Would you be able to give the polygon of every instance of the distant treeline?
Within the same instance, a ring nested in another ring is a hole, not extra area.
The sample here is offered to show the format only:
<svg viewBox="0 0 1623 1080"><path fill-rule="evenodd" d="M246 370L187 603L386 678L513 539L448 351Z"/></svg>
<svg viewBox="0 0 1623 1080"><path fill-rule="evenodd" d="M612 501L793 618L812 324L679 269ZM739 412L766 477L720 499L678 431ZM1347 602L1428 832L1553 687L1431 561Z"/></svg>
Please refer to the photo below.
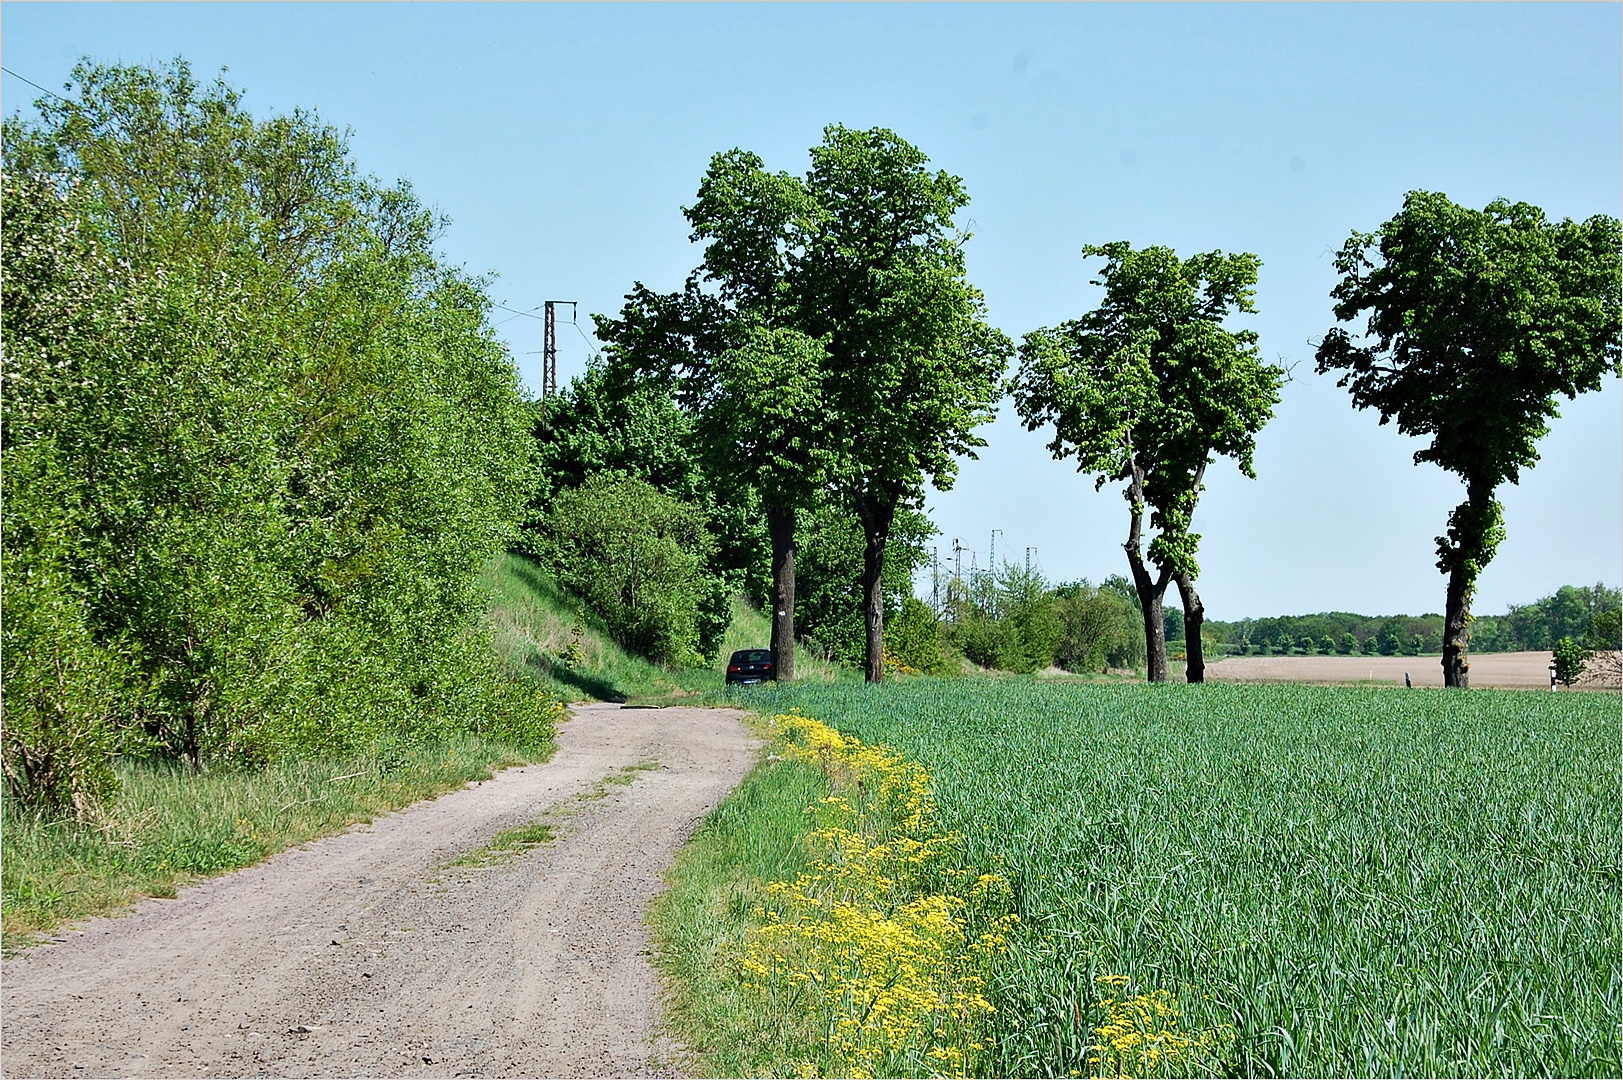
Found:
<svg viewBox="0 0 1623 1080"><path fill-rule="evenodd" d="M1443 620L1442 614L1371 616L1341 612L1226 621L1207 620L1206 635L1226 655L1294 654L1430 655L1441 651ZM1547 651L1565 637L1594 648L1618 648L1620 590L1597 583L1589 587L1563 586L1554 593L1532 603L1511 606L1505 615L1478 615L1472 620L1470 645L1473 652ZM1168 640L1182 640L1182 619L1172 612L1168 619Z"/></svg>
<svg viewBox="0 0 1623 1080"><path fill-rule="evenodd" d="M1135 589L1122 575L1111 575L1095 585L1087 580L1051 585L1037 571L1006 564L995 574L977 574L970 582L948 581L940 616L941 645L981 667L1025 673L1052 665L1075 673L1143 667L1146 649ZM1255 655L1441 655L1443 619L1440 614L1385 616L1332 612L1234 621L1206 620L1203 638L1208 656ZM1472 652L1548 651L1566 637L1590 649L1619 648L1620 589L1598 584L1589 587L1565 586L1536 602L1511 606L1505 615L1476 617L1472 624ZM1170 609L1163 612L1169 651L1176 659L1186 647L1182 610ZM908 650L899 644L898 657L917 666Z"/></svg>

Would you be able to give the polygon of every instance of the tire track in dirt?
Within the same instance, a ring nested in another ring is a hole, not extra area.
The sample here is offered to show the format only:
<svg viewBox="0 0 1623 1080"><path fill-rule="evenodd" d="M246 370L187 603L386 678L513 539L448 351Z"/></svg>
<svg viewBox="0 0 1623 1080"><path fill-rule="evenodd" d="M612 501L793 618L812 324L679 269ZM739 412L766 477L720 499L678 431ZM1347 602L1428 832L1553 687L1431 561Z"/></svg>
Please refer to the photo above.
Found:
<svg viewBox="0 0 1623 1080"><path fill-rule="evenodd" d="M671 1076L670 1047L658 1040L658 986L642 917L677 849L702 818L753 767L760 746L731 710L588 705L560 728L559 749L549 763L506 770L485 781L183 891L175 900L145 900L125 916L94 920L3 964L0 1071L9 1076ZM557 824L555 840L483 868L447 867L451 860L483 846L500 831L539 819Z"/></svg>

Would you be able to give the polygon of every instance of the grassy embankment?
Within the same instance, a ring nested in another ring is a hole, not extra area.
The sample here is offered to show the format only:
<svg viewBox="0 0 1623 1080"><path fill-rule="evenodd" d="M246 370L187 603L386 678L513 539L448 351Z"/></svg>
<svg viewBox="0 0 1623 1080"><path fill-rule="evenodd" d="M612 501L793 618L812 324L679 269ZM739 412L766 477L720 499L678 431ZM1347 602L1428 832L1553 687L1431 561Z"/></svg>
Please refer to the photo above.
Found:
<svg viewBox="0 0 1623 1080"><path fill-rule="evenodd" d="M514 748L469 736L437 745L388 744L368 753L332 760L289 760L254 769L217 768L198 775L172 763L126 760L116 765L122 790L103 820L92 824L39 820L4 803L4 856L0 863L0 909L8 952L76 919L106 913L147 896L171 897L188 882L256 863L270 854L489 776L491 770L548 756L551 747ZM567 669L561 659L573 635L575 606L526 560L504 554L486 568L485 583L494 603L490 617L499 649L514 670L545 681L562 700L635 695L697 698L721 693L722 670L674 673L623 653L589 621L580 644L581 662ZM765 620L742 604L727 649L764 642ZM808 656L801 662L815 674L831 668Z"/></svg>
<svg viewBox="0 0 1623 1080"><path fill-rule="evenodd" d="M733 650L766 647L771 638L770 620L740 599L735 598L731 622L715 662L703 669L672 670L624 651L610 639L598 617L584 609L532 561L520 555L505 554L486 567L484 583L494 600L492 619L496 632L496 646L512 671L525 672L549 685L562 700L633 700L641 704L698 703L720 700L725 691L725 665ZM796 649L797 676L811 682L854 678L852 673L798 645Z"/></svg>
<svg viewBox="0 0 1623 1080"><path fill-rule="evenodd" d="M996 1076L1108 1072L1089 1049L1115 1040L1114 1066L1139 1076L1126 1001L1161 999L1171 1011L1146 1010L1140 1026L1164 1047L1205 1034L1205 1045L1160 1060L1166 1074L1289 1075L1619 1075L1620 956L1617 701L1607 696L1280 686L1114 686L1008 679L911 680L881 686L802 685L766 690L754 703L771 711L797 708L871 744L886 744L932 771L942 827L962 833L964 863L1007 875L1021 923L990 985L995 1045L980 1067ZM770 879L791 879L807 865L805 808L824 796L817 778L775 763L758 772L712 816L677 869L657 923L679 988L675 1021L707 1074L791 1073L820 1037L745 989L739 963Z"/></svg>

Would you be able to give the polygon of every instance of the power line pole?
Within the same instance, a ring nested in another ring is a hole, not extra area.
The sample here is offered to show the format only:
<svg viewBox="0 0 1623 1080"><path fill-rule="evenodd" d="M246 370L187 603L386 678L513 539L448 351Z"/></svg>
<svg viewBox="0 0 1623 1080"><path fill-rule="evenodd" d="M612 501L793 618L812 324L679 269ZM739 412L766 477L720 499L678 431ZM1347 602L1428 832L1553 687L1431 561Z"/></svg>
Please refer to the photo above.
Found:
<svg viewBox="0 0 1623 1080"><path fill-rule="evenodd" d="M1027 547L1026 550L1025 564L1026 572L1029 576L1031 570L1032 558L1033 552L1037 549L1034 547Z"/></svg>
<svg viewBox="0 0 1623 1080"><path fill-rule="evenodd" d="M940 575L938 553L938 548L932 546L932 610L938 617L940 613L940 599L939 595Z"/></svg>
<svg viewBox="0 0 1623 1080"><path fill-rule="evenodd" d="M997 536L1005 530L1000 529L992 529L989 550L989 562L988 571L995 574L997 566L995 558L995 548Z"/></svg>
<svg viewBox="0 0 1623 1080"><path fill-rule="evenodd" d="M961 584L962 580L962 554L963 550L959 538L954 538L953 545L955 563L954 580Z"/></svg>
<svg viewBox="0 0 1623 1080"><path fill-rule="evenodd" d="M549 300L544 302L544 335L542 397L554 396L558 392L557 383L556 327L555 304L570 303L572 310L571 322L576 322L578 308L576 301L557 301Z"/></svg>

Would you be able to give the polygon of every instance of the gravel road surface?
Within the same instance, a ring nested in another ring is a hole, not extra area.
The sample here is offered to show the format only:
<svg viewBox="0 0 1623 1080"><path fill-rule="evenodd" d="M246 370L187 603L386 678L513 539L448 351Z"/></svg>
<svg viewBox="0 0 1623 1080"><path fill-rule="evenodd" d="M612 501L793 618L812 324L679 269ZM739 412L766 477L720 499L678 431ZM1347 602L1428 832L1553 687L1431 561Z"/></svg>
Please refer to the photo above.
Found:
<svg viewBox="0 0 1623 1080"><path fill-rule="evenodd" d="M755 763L759 745L731 710L588 705L561 727L558 752L547 764L523 767L183 891L176 900L146 900L122 917L93 920L3 964L0 1069L6 1077L201 1076L673 1076L670 1047L658 1040L658 987L642 917L679 845ZM538 821L555 825L555 840L485 867L450 867L449 862L488 843L499 831Z"/></svg>

